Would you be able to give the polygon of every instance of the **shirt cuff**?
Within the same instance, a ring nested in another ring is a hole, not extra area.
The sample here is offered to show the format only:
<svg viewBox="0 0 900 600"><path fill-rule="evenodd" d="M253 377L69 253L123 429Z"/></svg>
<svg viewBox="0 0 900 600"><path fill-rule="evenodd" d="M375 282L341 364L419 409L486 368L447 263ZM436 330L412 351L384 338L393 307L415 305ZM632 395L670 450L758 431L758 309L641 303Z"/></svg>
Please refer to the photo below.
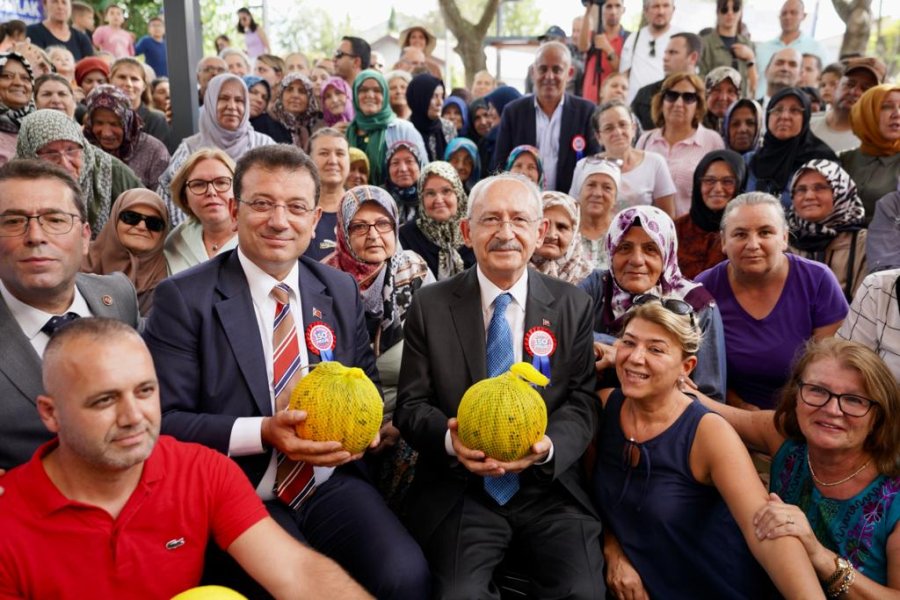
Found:
<svg viewBox="0 0 900 600"><path fill-rule="evenodd" d="M457 456L452 444L452 440L450 430L448 429L445 436L445 450L449 456Z"/></svg>
<svg viewBox="0 0 900 600"><path fill-rule="evenodd" d="M543 460L535 463L535 465L539 466L548 464L552 461L554 454L554 446L552 440L547 439L551 444L547 457Z"/></svg>
<svg viewBox="0 0 900 600"><path fill-rule="evenodd" d="M235 420L232 429L229 442L228 453L229 456L245 456L249 455L262 454L265 450L262 443L261 430L262 424L264 417L240 417Z"/></svg>

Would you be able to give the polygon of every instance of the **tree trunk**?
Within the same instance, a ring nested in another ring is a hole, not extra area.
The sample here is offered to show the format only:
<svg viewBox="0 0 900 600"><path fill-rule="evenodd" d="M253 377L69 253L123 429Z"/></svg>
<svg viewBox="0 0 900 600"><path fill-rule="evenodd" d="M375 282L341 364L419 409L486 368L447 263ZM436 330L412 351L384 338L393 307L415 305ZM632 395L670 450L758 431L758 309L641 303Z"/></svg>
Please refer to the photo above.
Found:
<svg viewBox="0 0 900 600"><path fill-rule="evenodd" d="M488 0L483 12L478 22L474 24L463 18L454 0L438 0L441 13L445 20L446 24L457 40L457 44L454 49L464 62L466 86L471 88L475 73L486 68L486 57L483 47L487 30L497 11L500 0Z"/></svg>
<svg viewBox="0 0 900 600"><path fill-rule="evenodd" d="M871 31L872 20L871 5L872 0L832 0L833 5L840 18L845 22L846 28L841 47L840 56L843 57L849 54L856 54L865 55Z"/></svg>

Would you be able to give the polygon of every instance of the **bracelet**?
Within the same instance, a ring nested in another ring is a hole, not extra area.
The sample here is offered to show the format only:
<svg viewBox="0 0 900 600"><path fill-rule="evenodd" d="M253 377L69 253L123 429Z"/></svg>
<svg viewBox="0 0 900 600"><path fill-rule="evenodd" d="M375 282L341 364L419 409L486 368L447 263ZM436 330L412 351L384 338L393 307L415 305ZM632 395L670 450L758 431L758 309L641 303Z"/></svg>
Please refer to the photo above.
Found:
<svg viewBox="0 0 900 600"><path fill-rule="evenodd" d="M839 582L841 587L834 588L834 584L828 588L828 596L832 598L837 598L846 593L855 581L855 571L851 566L849 569Z"/></svg>
<svg viewBox="0 0 900 600"><path fill-rule="evenodd" d="M750 61L748 62L747 63L747 67L748 69L754 67L756 62Z"/></svg>
<svg viewBox="0 0 900 600"><path fill-rule="evenodd" d="M854 581L855 575L853 567L849 560L838 555L834 559L836 570L827 580L824 587L829 597L836 598L847 591Z"/></svg>

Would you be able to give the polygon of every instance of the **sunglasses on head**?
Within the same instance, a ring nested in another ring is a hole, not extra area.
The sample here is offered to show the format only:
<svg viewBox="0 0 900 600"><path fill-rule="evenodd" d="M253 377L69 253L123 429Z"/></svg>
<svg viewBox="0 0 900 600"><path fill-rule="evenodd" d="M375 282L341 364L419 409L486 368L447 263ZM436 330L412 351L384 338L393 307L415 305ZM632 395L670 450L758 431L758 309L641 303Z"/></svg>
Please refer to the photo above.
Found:
<svg viewBox="0 0 900 600"><path fill-rule="evenodd" d="M666 90L663 97L666 102L675 103L679 98L683 99L685 104L695 104L699 99L699 95L695 92L680 92L672 90Z"/></svg>
<svg viewBox="0 0 900 600"><path fill-rule="evenodd" d="M696 327L695 318L695 312L692 306L688 303L682 300L675 298L661 298L653 294L641 294L633 298L632 302L632 306L639 306L655 302L660 303L663 307L671 312L680 316L690 316L692 329Z"/></svg>
<svg viewBox="0 0 900 600"><path fill-rule="evenodd" d="M165 221L159 217L144 215L135 211L125 210L120 213L119 218L120 221L130 226L136 226L142 221L144 221L148 230L152 232L162 232L165 228Z"/></svg>
<svg viewBox="0 0 900 600"><path fill-rule="evenodd" d="M651 57L655 57L656 55L656 40L650 40L649 43L649 49L650 47L649 56Z"/></svg>

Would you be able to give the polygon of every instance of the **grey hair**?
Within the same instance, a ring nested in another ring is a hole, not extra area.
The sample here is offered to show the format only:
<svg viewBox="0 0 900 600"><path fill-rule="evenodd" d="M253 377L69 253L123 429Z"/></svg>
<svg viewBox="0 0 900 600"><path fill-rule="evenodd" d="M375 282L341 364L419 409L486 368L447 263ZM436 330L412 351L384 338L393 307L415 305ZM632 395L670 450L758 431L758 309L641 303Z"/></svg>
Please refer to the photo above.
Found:
<svg viewBox="0 0 900 600"><path fill-rule="evenodd" d="M229 56L235 55L240 57L250 71L252 66L251 64L248 55L244 53L244 52L237 48L230 47L224 49L219 53L218 57L224 60Z"/></svg>
<svg viewBox="0 0 900 600"><path fill-rule="evenodd" d="M490 187L499 182L504 181L519 183L524 187L527 197L522 199L524 204L530 204L532 216L536 218L541 218L543 214L543 205L541 197L541 193L537 185L525 176L518 173L505 172L497 175L484 178L475 185L470 192L466 215L467 219L471 219L474 211L474 207L486 194Z"/></svg>
<svg viewBox="0 0 900 600"><path fill-rule="evenodd" d="M391 80L396 78L400 78L409 83L411 82L412 76L409 72L399 69L395 69L384 74L385 81L389 84Z"/></svg>
<svg viewBox="0 0 900 600"><path fill-rule="evenodd" d="M572 54L568 47L561 42L553 40L544 43L540 45L535 55L534 61L534 65L537 65L542 56L548 49L555 48L563 54L567 65L572 66L573 63Z"/></svg>
<svg viewBox="0 0 900 600"><path fill-rule="evenodd" d="M726 232L727 222L732 213L738 208L745 206L771 206L779 216L782 231L787 231L788 226L785 214L784 208L779 198L764 192L755 191L743 193L737 196L727 203L721 218L720 228L722 233Z"/></svg>

